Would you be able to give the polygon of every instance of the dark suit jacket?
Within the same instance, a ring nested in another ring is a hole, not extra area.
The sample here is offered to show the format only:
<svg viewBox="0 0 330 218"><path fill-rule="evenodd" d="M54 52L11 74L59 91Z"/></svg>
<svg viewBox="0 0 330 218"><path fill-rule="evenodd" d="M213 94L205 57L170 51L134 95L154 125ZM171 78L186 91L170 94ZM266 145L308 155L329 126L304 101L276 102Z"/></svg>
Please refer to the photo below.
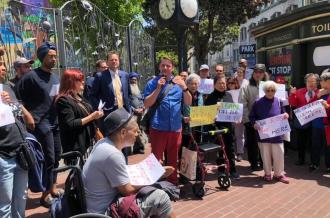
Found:
<svg viewBox="0 0 330 218"><path fill-rule="evenodd" d="M65 96L61 96L56 102L56 107L58 114L61 141L63 152L75 151L79 151L83 154L85 153L87 148L93 145L92 141L95 135L95 125L94 121L91 122L83 126L81 124L81 119L87 116L87 112L90 114L92 110L91 106L86 102L82 103L88 111L86 112L73 98Z"/></svg>
<svg viewBox="0 0 330 218"><path fill-rule="evenodd" d="M106 103L103 109L105 114L106 115L117 109L115 105L115 95L113 87L111 75L109 70L107 70L101 73L100 72L96 74L92 85L90 98L91 96L92 105L94 110L97 110L98 105L100 100L101 100ZM123 71L119 70L119 76L121 81L122 87L122 91L124 107L129 113L130 111L130 97L129 99L130 94L129 77L127 73Z"/></svg>

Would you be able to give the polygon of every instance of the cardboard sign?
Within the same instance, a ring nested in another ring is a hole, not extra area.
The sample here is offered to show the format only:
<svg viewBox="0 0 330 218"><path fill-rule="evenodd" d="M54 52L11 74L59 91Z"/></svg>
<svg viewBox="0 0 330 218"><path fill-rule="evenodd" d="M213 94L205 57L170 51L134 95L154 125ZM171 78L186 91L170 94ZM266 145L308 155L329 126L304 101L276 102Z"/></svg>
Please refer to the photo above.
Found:
<svg viewBox="0 0 330 218"><path fill-rule="evenodd" d="M182 156L180 164L180 174L191 180L195 180L196 179L196 175L197 157L197 152L195 151L190 150L185 147L183 147L182 150Z"/></svg>
<svg viewBox="0 0 330 218"><path fill-rule="evenodd" d="M141 162L137 164L131 165L127 165L127 169L129 176L131 185L141 186L153 184L159 180L160 178L165 172L164 168L162 166L153 154L151 153L148 157Z"/></svg>
<svg viewBox="0 0 330 218"><path fill-rule="evenodd" d="M301 125L303 125L317 118L322 117L327 117L327 115L324 107L321 102L322 102L322 100L318 100L318 101L313 102L302 107L295 109L294 112L297 118Z"/></svg>
<svg viewBox="0 0 330 218"><path fill-rule="evenodd" d="M199 86L198 91L203 94L211 94L214 90L214 83L213 79L201 79L200 85Z"/></svg>
<svg viewBox="0 0 330 218"><path fill-rule="evenodd" d="M289 123L287 119L283 119L283 114L261 120L255 122L259 125L259 127L258 131L260 138L261 139L265 139L283 135L291 131Z"/></svg>
<svg viewBox="0 0 330 218"><path fill-rule="evenodd" d="M280 99L287 99L287 93L285 89L285 84L277 84L279 83L276 84L277 90L275 94L275 98L276 97ZM259 96L260 98L264 96L265 94L263 90L264 83L265 83L264 81L260 81L259 86Z"/></svg>
<svg viewBox="0 0 330 218"><path fill-rule="evenodd" d="M217 116L218 105L211 105L209 106L196 106L190 107L190 127L200 126L205 125L213 124L215 122L216 114Z"/></svg>
<svg viewBox="0 0 330 218"><path fill-rule="evenodd" d="M219 101L220 108L218 112L216 121L221 122L241 122L243 114L243 104L236 103L220 102Z"/></svg>

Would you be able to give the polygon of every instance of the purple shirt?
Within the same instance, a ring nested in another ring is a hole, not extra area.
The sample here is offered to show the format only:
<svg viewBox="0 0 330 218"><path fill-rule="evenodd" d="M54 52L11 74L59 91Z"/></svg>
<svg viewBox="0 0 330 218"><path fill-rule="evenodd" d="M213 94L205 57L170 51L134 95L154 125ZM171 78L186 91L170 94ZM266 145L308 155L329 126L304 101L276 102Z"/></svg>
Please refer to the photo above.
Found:
<svg viewBox="0 0 330 218"><path fill-rule="evenodd" d="M283 105L283 104L278 98L274 97L273 99L269 99L265 97L261 98L255 102L250 113L249 118L250 121L252 125L253 126L257 120L261 120L275 116L279 115L286 112L285 111ZM261 140L258 134L258 141L262 142L271 143L282 143L283 141L283 136L278 136Z"/></svg>

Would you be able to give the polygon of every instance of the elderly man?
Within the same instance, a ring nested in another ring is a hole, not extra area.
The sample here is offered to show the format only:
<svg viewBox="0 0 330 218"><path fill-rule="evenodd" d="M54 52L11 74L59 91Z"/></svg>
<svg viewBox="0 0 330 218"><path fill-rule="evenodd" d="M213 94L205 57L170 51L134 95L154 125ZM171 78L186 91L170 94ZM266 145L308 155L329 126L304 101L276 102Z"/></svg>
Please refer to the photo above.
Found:
<svg viewBox="0 0 330 218"><path fill-rule="evenodd" d="M245 72L245 79L248 79L248 81L251 77L253 73L253 70L248 68L248 63L246 59L240 59L239 64L239 66L243 68Z"/></svg>
<svg viewBox="0 0 330 218"><path fill-rule="evenodd" d="M221 64L217 64L215 68L216 76L215 74L215 78L217 76L221 76L225 77L224 66Z"/></svg>
<svg viewBox="0 0 330 218"><path fill-rule="evenodd" d="M209 72L209 66L205 64L203 64L202 66L201 64L199 71L199 75L201 79L206 79L210 77Z"/></svg>
<svg viewBox="0 0 330 218"><path fill-rule="evenodd" d="M16 74L14 78L10 79L10 80L8 83L13 89L17 94L17 91L15 87L18 82L23 76L24 75L32 70L32 65L34 62L33 60L29 60L23 57L19 57L14 61L13 66L15 70Z"/></svg>
<svg viewBox="0 0 330 218"><path fill-rule="evenodd" d="M150 129L150 139L152 150L158 160L162 160L166 150L167 160L167 164L177 169L178 154L178 150L181 143L182 122L181 121L181 108L183 104L190 106L192 101L192 97L183 79L179 76L173 76L174 63L170 58L164 57L160 59L159 68L160 72L159 76L149 81L145 88L144 95L145 99L144 101L145 107L155 111L151 118ZM177 184L177 176L176 171L167 179L172 183Z"/></svg>
<svg viewBox="0 0 330 218"><path fill-rule="evenodd" d="M130 181L124 157L121 151L124 147L130 146L134 143L139 130L138 126L132 115L127 112L124 108L120 108L109 114L104 121L106 137L98 142L94 147L83 168L82 176L85 187L86 197L87 211L95 213L105 214L110 203L114 201L117 195L128 196L137 193L141 187L133 186ZM148 217L152 216L163 217L175 217L169 197L163 190L156 190L142 198L139 198L135 201L140 209L139 217ZM173 172L173 168L166 167L164 177Z"/></svg>
<svg viewBox="0 0 330 218"><path fill-rule="evenodd" d="M60 196L59 190L56 189L56 175L51 171L55 168L58 167L60 158L61 146L57 115L54 105L54 99L59 90L59 77L54 73L52 73L52 68L56 67L57 53L55 45L50 42L44 42L37 50L37 58L41 61L42 65L24 76L17 84L17 89L23 103L27 110L32 114L35 124L34 129L31 129L31 133L36 137L41 144L45 155L45 165L47 169L46 182L46 190L41 197L40 202L42 206L49 207L51 203L51 196Z"/></svg>

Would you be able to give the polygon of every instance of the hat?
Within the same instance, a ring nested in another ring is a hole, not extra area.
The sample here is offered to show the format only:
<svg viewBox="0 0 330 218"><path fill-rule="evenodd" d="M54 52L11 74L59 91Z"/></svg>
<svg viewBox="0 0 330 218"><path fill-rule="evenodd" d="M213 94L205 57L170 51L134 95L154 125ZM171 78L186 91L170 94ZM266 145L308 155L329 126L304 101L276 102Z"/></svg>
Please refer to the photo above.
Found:
<svg viewBox="0 0 330 218"><path fill-rule="evenodd" d="M266 68L264 64L256 64L254 68L254 70L257 70L266 71Z"/></svg>
<svg viewBox="0 0 330 218"><path fill-rule="evenodd" d="M18 57L14 62L13 64L14 68L19 67L24 64L30 63L28 64L33 64L34 62L33 60L29 60L23 57Z"/></svg>
<svg viewBox="0 0 330 218"><path fill-rule="evenodd" d="M123 107L112 112L104 119L105 132L108 136L109 135L113 133L129 122L130 120L133 116L133 114L128 113Z"/></svg>
<svg viewBox="0 0 330 218"><path fill-rule="evenodd" d="M131 72L129 75L129 77L130 79L134 77L139 78L140 75L136 72Z"/></svg>
<svg viewBox="0 0 330 218"><path fill-rule="evenodd" d="M49 41L42 43L42 44L37 50L37 56L40 61L43 62L44 57L48 54L49 50L55 50L56 52L56 47L52 42L48 42Z"/></svg>
<svg viewBox="0 0 330 218"><path fill-rule="evenodd" d="M199 71L206 69L209 70L209 66L205 64L203 64L202 66L201 64Z"/></svg>

